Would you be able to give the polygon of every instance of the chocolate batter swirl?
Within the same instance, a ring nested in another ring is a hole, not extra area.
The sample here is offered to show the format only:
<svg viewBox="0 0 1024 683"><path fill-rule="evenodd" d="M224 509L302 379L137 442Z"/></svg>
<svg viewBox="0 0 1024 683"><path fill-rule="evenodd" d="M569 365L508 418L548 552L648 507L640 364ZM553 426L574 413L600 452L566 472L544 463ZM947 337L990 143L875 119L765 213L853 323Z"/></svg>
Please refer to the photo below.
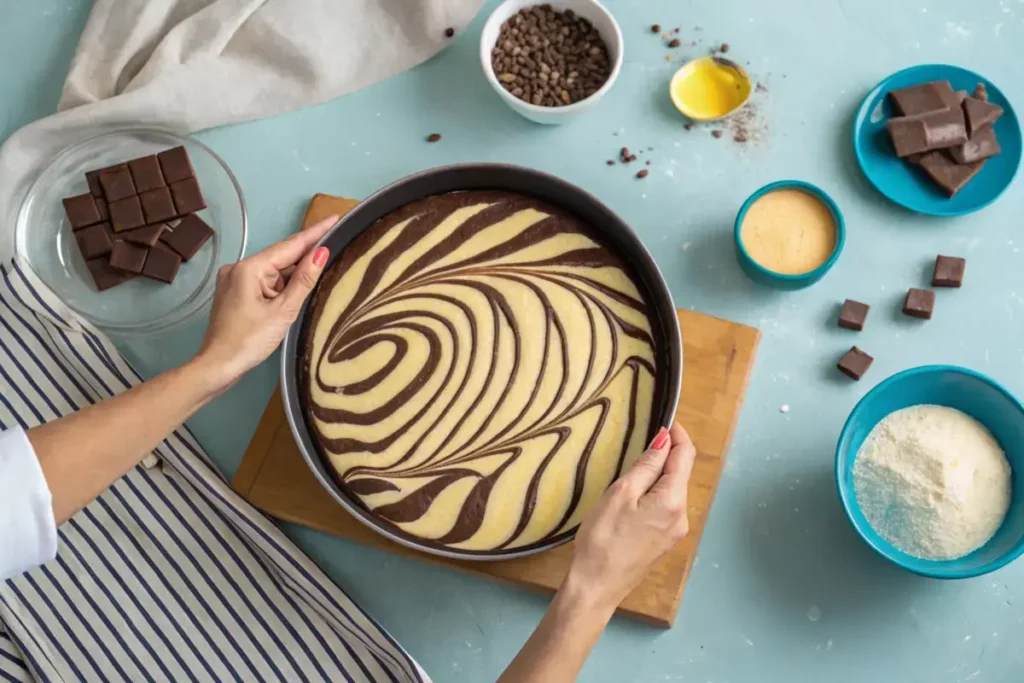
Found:
<svg viewBox="0 0 1024 683"><path fill-rule="evenodd" d="M610 483L643 451L651 426L655 378L655 349L645 301L616 256L590 238L579 220L529 197L497 192L466 192L437 196L407 205L369 228L345 249L318 289L306 340L308 406L314 434L342 483L370 512L413 537L452 548L483 552L522 548L552 540L573 530Z"/></svg>

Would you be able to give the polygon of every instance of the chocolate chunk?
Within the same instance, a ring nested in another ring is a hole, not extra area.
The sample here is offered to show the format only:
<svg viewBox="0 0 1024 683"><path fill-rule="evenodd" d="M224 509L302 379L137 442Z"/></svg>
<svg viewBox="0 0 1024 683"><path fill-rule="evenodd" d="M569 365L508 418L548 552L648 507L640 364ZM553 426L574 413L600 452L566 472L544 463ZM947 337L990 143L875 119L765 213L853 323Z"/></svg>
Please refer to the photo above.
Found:
<svg viewBox="0 0 1024 683"><path fill-rule="evenodd" d="M939 186L951 197L961 190L981 169L986 162L984 160L968 164L958 164L941 151L933 151L922 156L918 163L935 183Z"/></svg>
<svg viewBox="0 0 1024 683"><path fill-rule="evenodd" d="M887 127L898 156L903 157L913 154L963 144L968 138L963 111L959 107L903 117L892 118L887 121Z"/></svg>
<svg viewBox="0 0 1024 683"><path fill-rule="evenodd" d="M100 170L93 170L95 171L90 171L85 174L88 185L91 193L94 197L99 198L104 196L103 189L99 179Z"/></svg>
<svg viewBox="0 0 1024 683"><path fill-rule="evenodd" d="M975 132L982 130L984 127L989 126L999 119L1003 113L1003 108L999 106L983 100L972 97L967 97L963 103L963 109L965 116L968 133L973 136Z"/></svg>
<svg viewBox="0 0 1024 683"><path fill-rule="evenodd" d="M141 193L165 186L166 184L157 158L154 154L127 162L137 193Z"/></svg>
<svg viewBox="0 0 1024 683"><path fill-rule="evenodd" d="M89 193L66 198L62 200L69 222L73 230L78 230L100 222L101 218L94 197Z"/></svg>
<svg viewBox="0 0 1024 683"><path fill-rule="evenodd" d="M428 135L426 139L429 142L433 143L441 140L442 136L438 133L433 133Z"/></svg>
<svg viewBox="0 0 1024 683"><path fill-rule="evenodd" d="M119 232L140 227L146 223L143 212L141 203L138 196L132 196L121 200L109 202L109 210L114 231Z"/></svg>
<svg viewBox="0 0 1024 683"><path fill-rule="evenodd" d="M838 326L847 329L858 331L863 329L870 307L869 305L853 300L847 299L843 304L838 321Z"/></svg>
<svg viewBox="0 0 1024 683"><path fill-rule="evenodd" d="M142 271L148 252L147 248L127 242L121 239L116 239L113 244L110 257L110 265L114 268L126 272L138 274Z"/></svg>
<svg viewBox="0 0 1024 683"><path fill-rule="evenodd" d="M873 361L873 357L863 351L854 345L840 360L838 364L838 369L853 380L859 380L867 371Z"/></svg>
<svg viewBox="0 0 1024 683"><path fill-rule="evenodd" d="M903 311L906 315L922 319L931 319L934 307L935 299L935 292L930 290L926 290L914 288L910 288L907 293L903 307Z"/></svg>
<svg viewBox="0 0 1024 683"><path fill-rule="evenodd" d="M935 264L932 283L932 287L961 287L964 276L966 262L964 258L938 255Z"/></svg>
<svg viewBox="0 0 1024 683"><path fill-rule="evenodd" d="M213 229L200 218L191 213L183 219L180 224L171 231L166 232L159 238L186 261L192 258L214 233Z"/></svg>
<svg viewBox="0 0 1024 683"><path fill-rule="evenodd" d="M177 211L177 215L182 215L195 212L205 208L206 204L196 179L191 178L182 181L173 183L170 187L171 192L173 196L173 204Z"/></svg>
<svg viewBox="0 0 1024 683"><path fill-rule="evenodd" d="M966 90L959 90L955 92L957 106L961 106L963 102L966 98L970 96Z"/></svg>
<svg viewBox="0 0 1024 683"><path fill-rule="evenodd" d="M166 221L173 218L179 214L171 197L171 191L166 187L161 187L156 189L140 193L139 198L141 202L146 222L150 224Z"/></svg>
<svg viewBox="0 0 1024 683"><path fill-rule="evenodd" d="M949 80L943 80L924 83L890 92L889 96L895 108L901 116L911 116L944 109L954 106L958 101Z"/></svg>
<svg viewBox="0 0 1024 683"><path fill-rule="evenodd" d="M159 162L165 181L170 184L194 177L195 173L187 152L183 146L179 146L162 152L157 155Z"/></svg>
<svg viewBox="0 0 1024 683"><path fill-rule="evenodd" d="M123 166L110 169L101 170L99 174L100 181L104 191L104 195L109 202L112 202L130 197L137 193L131 174L127 166Z"/></svg>
<svg viewBox="0 0 1024 683"><path fill-rule="evenodd" d="M75 237L83 257L88 260L102 256L110 253L113 244L111 227L108 223L99 223L83 229L75 233Z"/></svg>
<svg viewBox="0 0 1024 683"><path fill-rule="evenodd" d="M989 126L975 132L968 141L961 145L946 150L952 158L959 164L968 164L983 160L1001 153L1001 147L993 129Z"/></svg>
<svg viewBox="0 0 1024 683"><path fill-rule="evenodd" d="M112 287L123 283L135 277L133 274L123 272L111 267L108 258L104 257L88 260L86 264L92 276L98 290L103 291Z"/></svg>
<svg viewBox="0 0 1024 683"><path fill-rule="evenodd" d="M107 200L103 196L95 197L96 205L101 221L108 221L110 220L108 204Z"/></svg>
<svg viewBox="0 0 1024 683"><path fill-rule="evenodd" d="M119 235L119 239L136 244L149 247L156 245L160 237L168 229L165 223L160 223L156 224L148 225L136 229L123 232Z"/></svg>
<svg viewBox="0 0 1024 683"><path fill-rule="evenodd" d="M182 261L180 256L167 248L157 245L149 250L141 275L170 284L176 276Z"/></svg>

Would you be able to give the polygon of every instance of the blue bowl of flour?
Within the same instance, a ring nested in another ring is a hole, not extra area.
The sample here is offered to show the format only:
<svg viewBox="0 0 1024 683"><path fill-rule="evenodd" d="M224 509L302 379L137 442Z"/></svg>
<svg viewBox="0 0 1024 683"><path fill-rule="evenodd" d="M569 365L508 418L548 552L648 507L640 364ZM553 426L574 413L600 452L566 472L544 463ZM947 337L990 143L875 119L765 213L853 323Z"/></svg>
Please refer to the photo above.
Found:
<svg viewBox="0 0 1024 683"><path fill-rule="evenodd" d="M942 579L960 579L980 576L1004 567L1024 553L1024 414L1024 405L1006 389L990 378L970 370L952 366L922 366L898 373L881 382L864 396L851 413L840 435L836 453L836 479L840 499L851 524L869 546L896 565L923 576ZM1006 517L993 537L984 545L968 555L952 560L925 560L903 552L881 537L870 525L858 504L853 481L853 467L859 450L872 429L886 416L900 409L923 404L941 405L956 409L974 418L989 430L1005 453L1011 468L1011 500Z"/></svg>

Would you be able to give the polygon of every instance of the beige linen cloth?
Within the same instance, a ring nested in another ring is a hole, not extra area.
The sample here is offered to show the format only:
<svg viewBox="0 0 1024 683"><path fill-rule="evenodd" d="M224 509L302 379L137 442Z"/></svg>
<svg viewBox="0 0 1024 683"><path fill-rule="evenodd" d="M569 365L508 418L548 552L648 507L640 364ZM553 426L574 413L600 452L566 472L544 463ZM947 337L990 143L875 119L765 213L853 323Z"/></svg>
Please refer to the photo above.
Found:
<svg viewBox="0 0 1024 683"><path fill-rule="evenodd" d="M8 263L13 256L13 236L16 214L29 185L58 151L72 143L108 129L130 125L154 125L187 132L261 118L331 99L407 70L433 56L451 41L444 36L446 28L463 29L471 20L485 0L96 0L73 60L56 114L19 129L0 149L0 263Z"/></svg>

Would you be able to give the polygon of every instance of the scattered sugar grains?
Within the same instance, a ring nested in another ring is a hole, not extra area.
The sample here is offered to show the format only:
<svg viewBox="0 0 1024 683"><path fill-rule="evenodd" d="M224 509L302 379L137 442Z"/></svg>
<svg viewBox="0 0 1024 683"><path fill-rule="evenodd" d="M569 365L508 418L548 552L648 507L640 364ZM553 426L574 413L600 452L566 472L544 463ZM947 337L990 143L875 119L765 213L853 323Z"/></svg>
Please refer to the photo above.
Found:
<svg viewBox="0 0 1024 683"><path fill-rule="evenodd" d="M857 502L868 522L879 535L905 553L927 560L949 560L969 554L986 543L998 529L1008 510L1011 494L1011 470L1005 454L989 431L973 418L953 408L931 405L918 405L893 412L875 426L859 450L853 469L853 481Z"/></svg>

